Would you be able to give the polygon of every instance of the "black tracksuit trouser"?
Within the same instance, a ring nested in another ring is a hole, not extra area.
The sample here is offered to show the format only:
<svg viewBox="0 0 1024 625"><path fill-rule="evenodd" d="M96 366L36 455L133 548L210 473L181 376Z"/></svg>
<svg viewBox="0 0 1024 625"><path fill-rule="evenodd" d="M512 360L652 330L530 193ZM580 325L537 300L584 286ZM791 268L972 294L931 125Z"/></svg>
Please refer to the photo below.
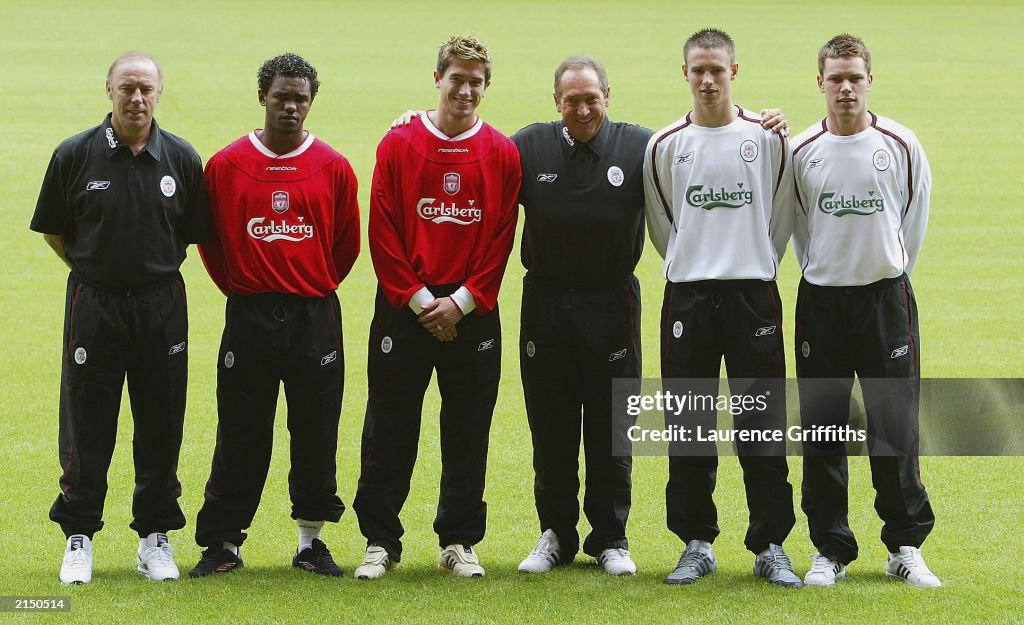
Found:
<svg viewBox="0 0 1024 625"><path fill-rule="evenodd" d="M66 536L79 533L91 537L103 527L102 515L107 488L107 474L116 441L118 416L124 383L127 379L134 429L132 441L135 475L131 528L141 536L183 528L186 520L178 503L182 488L176 475L185 410L188 369L186 293L180 275L140 292L114 293L85 282L72 273L67 285L60 398L59 459L63 473L59 481L61 492L50 509L50 519L60 524Z"/></svg>
<svg viewBox="0 0 1024 625"><path fill-rule="evenodd" d="M626 525L631 505L631 456L612 456L612 379L641 377L640 320L640 288L635 276L605 287L580 289L546 284L528 276L524 279L520 339L520 366L527 413L533 441L534 493L541 531L552 529L559 538L561 562L571 562L579 548L578 464L581 430L584 444L586 485L583 508L592 529L583 544L583 552L596 557L607 548L628 548Z"/></svg>
<svg viewBox="0 0 1024 625"><path fill-rule="evenodd" d="M457 338L451 342L440 342L424 329L408 306L395 310L378 289L368 345L368 399L362 435L361 473L353 506L366 542L384 547L393 561L401 561L403 528L399 516L408 495L418 447L423 397L435 369L441 398L440 427L441 478L437 511L433 526L442 547L455 543L473 545L483 539L486 527L486 503L483 499L490 426L498 391L501 360L501 334L498 308L486 314L470 313L457 323ZM459 285L428 287L440 298L454 292Z"/></svg>
<svg viewBox="0 0 1024 625"><path fill-rule="evenodd" d="M283 382L287 403L291 468L288 477L292 519L338 522L346 508L337 496L336 467L337 440L343 393L344 363L340 304L334 292L323 298L305 298L289 294L271 293L244 296L232 293L226 302L225 322L217 369L217 440L203 504L197 518L196 540L200 546L215 547L225 542L241 545L259 505L271 461L274 423L280 386Z"/></svg>
<svg viewBox="0 0 1024 625"><path fill-rule="evenodd" d="M854 373L860 379L867 413L868 438L873 439L875 427L916 432L918 419L920 379L920 342L916 301L906 275L857 287L822 287L800 280L795 323L795 354L801 401L801 419L805 427L822 424L845 425L848 420ZM847 564L858 556L858 545L848 521L848 464L844 446L824 451L805 445L802 508L807 516L811 540L822 555ZM905 455L870 455L869 462L876 496L874 506L883 523L880 539L892 553L902 546L920 547L936 521L924 486L921 481L917 447ZM824 382L835 387L832 392L822 392ZM886 383L869 382L886 378Z"/></svg>
<svg viewBox="0 0 1024 625"><path fill-rule="evenodd" d="M767 392L780 400L772 403L773 409L755 418L739 419L737 427L784 430L785 426L785 367L781 304L775 282L758 280L724 280L666 284L662 315L662 377L707 380L708 389L693 389L716 393L723 356L730 381L730 392L757 395ZM737 451L743 474L749 518L744 544L750 552L759 553L772 543L781 545L795 524L792 488L788 481L788 466L784 448L767 453L763 447L738 445ZM713 542L720 532L713 494L717 479L718 458L712 449L710 453L670 455L666 501L668 528L685 542L696 539ZM711 411L698 417L703 428L714 427L717 414ZM733 379L744 379L749 386L734 388Z"/></svg>

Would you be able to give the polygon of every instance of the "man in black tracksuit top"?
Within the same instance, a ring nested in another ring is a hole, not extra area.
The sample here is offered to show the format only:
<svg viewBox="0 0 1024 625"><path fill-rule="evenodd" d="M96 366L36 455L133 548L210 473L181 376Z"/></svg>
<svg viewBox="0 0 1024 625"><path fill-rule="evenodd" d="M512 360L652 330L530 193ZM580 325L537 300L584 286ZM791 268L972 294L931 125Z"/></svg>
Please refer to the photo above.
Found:
<svg viewBox="0 0 1024 625"><path fill-rule="evenodd" d="M521 572L538 573L572 561L579 548L578 455L582 420L586 465L584 511L593 528L583 545L584 552L597 558L610 574L635 574L636 568L629 555L625 529L631 502L631 457L612 456L612 379L641 377L640 320L640 287L633 271L641 255L644 239L642 159L651 131L633 125L612 122L604 117L610 91L602 63L589 57L569 57L556 70L554 100L563 121L533 124L512 136L520 151L523 177L519 200L526 212L521 257L528 272L524 280L520 342L521 373L534 450L535 500L543 534L536 548L519 566Z"/></svg>
<svg viewBox="0 0 1024 625"><path fill-rule="evenodd" d="M210 231L200 158L189 143L159 128L152 115L163 88L160 68L150 56L133 51L116 59L109 69L106 84L113 112L98 126L65 140L54 152L44 179L31 225L70 268L66 297L60 401L60 493L50 510L50 519L60 524L68 540L60 580L78 585L92 581L92 535L103 527L102 515L107 486L106 476L114 448L123 385L127 377L134 427L133 448L136 475L131 528L139 534L138 571L157 581L179 576L165 532L183 527L186 521L177 502L181 489L176 473L185 409L187 373L187 324L185 287L179 271L188 243L203 241Z"/></svg>

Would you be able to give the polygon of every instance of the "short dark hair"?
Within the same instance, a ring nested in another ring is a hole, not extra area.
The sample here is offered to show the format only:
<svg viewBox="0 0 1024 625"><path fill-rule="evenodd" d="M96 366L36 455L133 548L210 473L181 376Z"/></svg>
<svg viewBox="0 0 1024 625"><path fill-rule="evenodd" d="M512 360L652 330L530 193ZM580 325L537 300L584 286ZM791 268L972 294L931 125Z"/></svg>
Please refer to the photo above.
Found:
<svg viewBox="0 0 1024 625"><path fill-rule="evenodd" d="M439 48L437 60L436 71L442 77L454 58L485 63L485 81L489 82L491 78L491 60L486 43L472 35L452 36Z"/></svg>
<svg viewBox="0 0 1024 625"><path fill-rule="evenodd" d="M725 31L714 28L704 28L692 34L686 41L684 48L684 63L688 53L693 47L711 48L725 48L729 53L730 63L735 63L735 45L733 39Z"/></svg>
<svg viewBox="0 0 1024 625"><path fill-rule="evenodd" d="M315 68L299 55L288 52L269 59L263 63L258 73L258 89L263 93L269 92L271 85L278 76L301 78L306 80L309 85L311 97L315 97L320 85Z"/></svg>
<svg viewBox="0 0 1024 625"><path fill-rule="evenodd" d="M860 38L848 33L842 33L833 37L819 50L818 59L818 75L823 75L825 60L829 58L863 58L866 70L870 75L871 69L871 55L866 45Z"/></svg>
<svg viewBox="0 0 1024 625"><path fill-rule="evenodd" d="M563 75L566 71L579 71L589 68L593 69L596 74L599 81L602 92L607 95L609 88L609 82L606 71L601 61L593 57L586 55L574 55L563 60L556 70L554 77L554 94L557 99L561 94L561 87L560 82Z"/></svg>

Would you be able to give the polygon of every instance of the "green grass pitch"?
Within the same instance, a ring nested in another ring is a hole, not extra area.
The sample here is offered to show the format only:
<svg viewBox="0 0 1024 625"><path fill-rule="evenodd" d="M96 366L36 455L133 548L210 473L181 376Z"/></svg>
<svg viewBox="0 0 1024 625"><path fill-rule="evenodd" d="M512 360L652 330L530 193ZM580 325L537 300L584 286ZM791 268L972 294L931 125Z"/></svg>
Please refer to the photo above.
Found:
<svg viewBox="0 0 1024 625"><path fill-rule="evenodd" d="M399 571L376 584L316 578L289 568L296 536L287 501L287 435L280 410L272 473L245 549L245 570L222 578L154 585L134 572L135 535L128 529L132 486L130 413L124 409L92 585L65 589L57 581L63 536L45 515L57 489L57 403L64 269L38 235L27 229L49 153L60 140L99 122L110 107L103 93L104 71L117 53L136 48L151 52L163 65L167 84L157 115L162 126L190 140L204 158L262 122L254 76L262 60L288 49L304 55L318 68L323 84L306 126L349 157L360 179L364 222L375 146L398 111L437 104L431 74L436 48L449 34L473 31L492 45L494 80L479 113L507 134L531 122L556 118L550 94L553 69L564 56L585 51L605 60L613 87L609 117L657 129L684 115L691 101L680 72L682 40L699 27L718 25L736 37L741 70L734 88L736 101L748 107L780 106L796 133L823 116L824 102L814 83L816 50L829 37L846 29L865 38L874 55L872 109L914 128L927 150L935 178L930 229L914 280L921 311L924 374L928 377L1022 377L1022 286L1021 138L1018 109L1024 90L1023 6L1016 2L778 2L538 2L236 2L213 0L149 3L0 0L0 201L7 217L0 235L3 320L0 329L0 499L0 595L72 595L71 614L2 615L3 622L162 622L752 623L1019 622L1023 599L1018 536L1022 520L1021 458L923 458L923 473L939 520L924 552L946 587L926 593L886 579L866 461L853 461L850 518L863 547L846 580L831 590L784 591L755 580L741 539L747 518L736 459L723 460L717 496L723 533L716 544L720 571L695 587L671 588L662 584L681 547L664 525L665 458L636 460L630 538L640 574L630 579L611 579L586 558L544 577L520 577L514 568L537 540L529 440L519 381L516 342L522 270L516 248L503 286L504 375L491 438L488 538L478 547L489 575L481 581L456 580L437 571L433 517L439 473L436 390L427 395L419 465L405 512L407 554ZM183 268L191 300L189 409L180 466L188 528L173 535L179 567L189 569L200 555L191 537L210 463L215 433L214 366L224 302L192 251ZM365 390L366 339L375 280L365 250L340 292L345 317L346 393L339 444L339 492L348 503L354 495ZM637 270L644 290L645 372L657 376L657 321L662 283L656 254L649 246ZM324 532L339 562L350 574L364 550L353 514ZM812 551L801 514L786 547L802 575ZM780 279L789 336L799 270L788 255Z"/></svg>

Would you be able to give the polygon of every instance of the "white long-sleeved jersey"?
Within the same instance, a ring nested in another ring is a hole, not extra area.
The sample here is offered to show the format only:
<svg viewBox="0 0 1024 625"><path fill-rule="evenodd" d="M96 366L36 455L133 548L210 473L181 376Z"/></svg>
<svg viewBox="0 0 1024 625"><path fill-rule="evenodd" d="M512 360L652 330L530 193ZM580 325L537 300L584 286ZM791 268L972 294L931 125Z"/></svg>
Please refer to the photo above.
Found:
<svg viewBox="0 0 1024 625"><path fill-rule="evenodd" d="M737 106L740 115L731 123L719 128L700 127L692 123L689 115L652 135L644 160L645 204L649 234L653 244L665 260L664 275L670 282L687 282L712 279L774 279L792 231L795 203L788 142L784 138L762 128L759 117Z"/></svg>
<svg viewBox="0 0 1024 625"><path fill-rule="evenodd" d="M911 273L920 251L928 221L931 174L923 148L911 130L889 119L870 113L871 122L868 128L852 136L839 136L828 132L824 119L801 133L794 141L794 169L798 203L793 239L794 249L806 280L818 286L858 286Z"/></svg>

